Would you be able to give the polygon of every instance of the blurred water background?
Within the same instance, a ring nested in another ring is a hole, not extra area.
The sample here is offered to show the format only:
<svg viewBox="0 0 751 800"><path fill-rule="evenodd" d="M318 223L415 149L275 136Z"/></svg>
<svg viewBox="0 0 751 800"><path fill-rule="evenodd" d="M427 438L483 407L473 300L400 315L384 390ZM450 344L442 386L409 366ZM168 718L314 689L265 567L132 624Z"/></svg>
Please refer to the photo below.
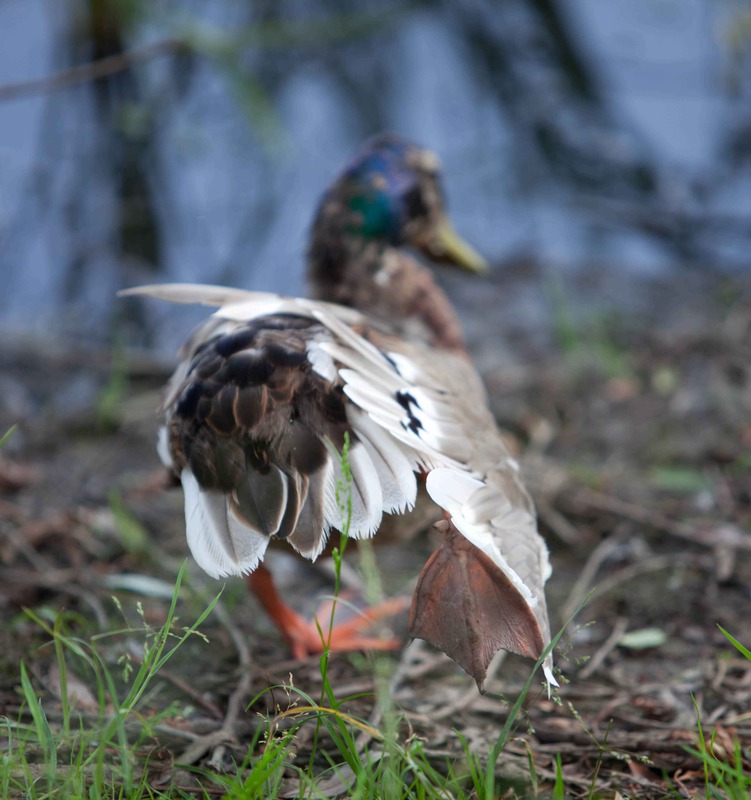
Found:
<svg viewBox="0 0 751 800"><path fill-rule="evenodd" d="M751 10L746 2L711 0L473 0L434 2L307 0L0 0L0 324L5 332L49 333L105 342L118 335L132 342L172 348L186 330L164 307L114 299L118 288L139 283L176 280L221 283L293 293L304 291L303 264L308 225L321 190L367 136L382 130L396 131L436 150L444 163L449 204L456 227L494 263L495 275L518 264L535 264L565 279L589 269L638 281L709 271L738 276L748 270L751 235Z"/></svg>

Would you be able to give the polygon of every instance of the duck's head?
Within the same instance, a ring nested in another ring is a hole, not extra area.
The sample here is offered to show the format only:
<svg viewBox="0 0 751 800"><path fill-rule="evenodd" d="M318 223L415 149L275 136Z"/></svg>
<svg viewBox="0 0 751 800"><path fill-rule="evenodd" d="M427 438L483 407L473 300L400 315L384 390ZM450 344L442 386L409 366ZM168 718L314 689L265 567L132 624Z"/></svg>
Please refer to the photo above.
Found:
<svg viewBox="0 0 751 800"><path fill-rule="evenodd" d="M438 158L431 152L416 146L394 135L386 134L370 139L329 189L321 201L314 223L310 259L328 262L325 266L338 272L344 265L333 263L342 258L352 258L359 250L411 246L433 261L449 263L471 272L482 273L487 271L486 261L455 232L445 212Z"/></svg>

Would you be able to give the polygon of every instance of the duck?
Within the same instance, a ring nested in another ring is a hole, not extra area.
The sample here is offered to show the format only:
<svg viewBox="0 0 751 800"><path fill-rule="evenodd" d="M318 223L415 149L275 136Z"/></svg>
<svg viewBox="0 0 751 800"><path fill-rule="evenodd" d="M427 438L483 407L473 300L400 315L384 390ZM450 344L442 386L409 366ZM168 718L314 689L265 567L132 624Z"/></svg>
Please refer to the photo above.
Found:
<svg viewBox="0 0 751 800"><path fill-rule="evenodd" d="M320 632L296 615L280 598L262 561L270 543L285 543L311 561L322 553L333 529L356 539L376 535L385 515L402 514L414 506L420 480L435 506L440 543L419 574L411 602L408 632L443 651L473 677L481 691L492 658L500 649L541 661L548 687L555 686L544 585L551 573L547 547L538 530L534 505L488 405L485 388L469 354L459 315L436 279L433 266L440 262L475 274L487 272L487 262L455 232L446 211L440 163L436 154L394 134L383 134L367 141L323 194L314 217L307 254L308 297L195 284L165 284L137 287L120 292L180 303L199 303L216 309L185 343L180 363L165 389L157 447L161 460L180 480L184 493L187 542L195 561L213 578L244 574L297 656L330 648L393 647L393 642L360 636L357 624L344 623L322 644ZM346 486L344 510L337 491Z"/></svg>

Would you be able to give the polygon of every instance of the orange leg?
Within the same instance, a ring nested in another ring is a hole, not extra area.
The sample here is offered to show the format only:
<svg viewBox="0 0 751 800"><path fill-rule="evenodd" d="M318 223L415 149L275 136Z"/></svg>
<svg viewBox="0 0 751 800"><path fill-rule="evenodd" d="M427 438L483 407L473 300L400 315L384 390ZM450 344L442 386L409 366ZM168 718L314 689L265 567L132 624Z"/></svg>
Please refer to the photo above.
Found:
<svg viewBox="0 0 751 800"><path fill-rule="evenodd" d="M376 607L364 610L355 618L329 629L330 613L324 615L319 630L317 617L312 621L307 621L280 599L268 569L262 564L246 578L247 583L290 646L294 658L303 658L309 655L323 652L327 648L333 651L346 651L376 649L381 650L397 649L402 644L400 640L392 638L386 639L361 635L361 632L380 619L393 615L406 608L409 601L404 598L396 598L385 601Z"/></svg>

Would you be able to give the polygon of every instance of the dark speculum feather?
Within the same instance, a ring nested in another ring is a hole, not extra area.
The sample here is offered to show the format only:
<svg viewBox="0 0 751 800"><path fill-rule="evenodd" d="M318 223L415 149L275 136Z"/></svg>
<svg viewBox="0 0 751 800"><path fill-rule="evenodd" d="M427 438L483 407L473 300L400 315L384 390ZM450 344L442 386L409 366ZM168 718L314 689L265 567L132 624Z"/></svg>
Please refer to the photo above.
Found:
<svg viewBox="0 0 751 800"><path fill-rule="evenodd" d="M287 486L287 478L278 467L273 467L263 474L252 469L246 472L243 481L235 488L236 509L249 526L267 535L271 535L277 531L282 520L288 499Z"/></svg>
<svg viewBox="0 0 751 800"><path fill-rule="evenodd" d="M205 393L199 400L197 404L195 415L196 420L200 423L204 423L207 417L210 415L212 407L212 398Z"/></svg>
<svg viewBox="0 0 751 800"><path fill-rule="evenodd" d="M247 387L241 389L237 389L234 397L235 401L233 410L236 421L239 426L249 430L259 424L266 412L268 405L267 391L265 387Z"/></svg>
<svg viewBox="0 0 751 800"><path fill-rule="evenodd" d="M321 413L323 417L326 421L337 425L341 425L345 424L347 420L343 394L338 387L334 387L329 391L324 391L316 394L313 400L316 405L317 411Z"/></svg>
<svg viewBox="0 0 751 800"><path fill-rule="evenodd" d="M222 383L234 383L241 387L249 386L257 386L267 382L275 369L274 364L267 359L263 351L253 350L244 350L229 357L216 375L216 380Z"/></svg>
<svg viewBox="0 0 751 800"><path fill-rule="evenodd" d="M195 415L199 401L203 395L203 384L199 381L193 381L188 384L181 395L176 407L176 413L180 416L188 418Z"/></svg>
<svg viewBox="0 0 751 800"><path fill-rule="evenodd" d="M213 399L210 412L206 418L206 422L218 435L230 435L236 428L236 421L234 411L234 407L236 396L239 391L236 387L228 385L222 388Z"/></svg>
<svg viewBox="0 0 751 800"><path fill-rule="evenodd" d="M405 430L408 429L412 431L416 434L423 428L422 422L413 414L412 406L419 408L419 405L413 396L407 392L398 391L395 396L396 400L405 410L408 416L408 423L401 422L402 426Z"/></svg>
<svg viewBox="0 0 751 800"><path fill-rule="evenodd" d="M264 474L269 471L271 461L268 442L259 440L251 440L245 444L246 457L248 466L255 470Z"/></svg>
<svg viewBox="0 0 751 800"><path fill-rule="evenodd" d="M401 371L400 371L396 362L388 353L382 352L382 354L385 359L394 370L397 374L401 376ZM367 336L364 338L368 338Z"/></svg>
<svg viewBox="0 0 751 800"><path fill-rule="evenodd" d="M223 358L228 358L239 351L245 349L250 346L257 335L258 331L257 325L250 325L232 333L220 336L215 342L214 347L215 351Z"/></svg>
<svg viewBox="0 0 751 800"><path fill-rule="evenodd" d="M245 452L239 444L230 439L222 438L214 441L213 457L216 475L216 487L228 492L242 483L247 470Z"/></svg>
<svg viewBox="0 0 751 800"><path fill-rule="evenodd" d="M281 343L275 342L270 342L265 346L264 351L267 358L276 366L293 367L298 367L307 361L307 353L303 343L298 340L298 347L292 348Z"/></svg>
<svg viewBox="0 0 751 800"><path fill-rule="evenodd" d="M398 403L409 413L411 413L411 406L420 407L413 395L408 392L402 391L397 391L395 396Z"/></svg>
<svg viewBox="0 0 751 800"><path fill-rule="evenodd" d="M287 475L287 500L283 515L275 535L278 538L286 539L295 530L300 512L301 506L305 499L300 493L298 483L294 476Z"/></svg>
<svg viewBox="0 0 751 800"><path fill-rule="evenodd" d="M293 431L288 432L285 437L285 445L288 449L288 462L291 467L303 475L308 476L320 469L327 460L327 451L325 446L318 436L311 431L308 427L302 424L296 424Z"/></svg>
<svg viewBox="0 0 751 800"><path fill-rule="evenodd" d="M223 363L224 359L213 351L205 353L203 357L195 361L193 366L189 374L194 373L197 378L206 379L214 375Z"/></svg>
<svg viewBox="0 0 751 800"><path fill-rule="evenodd" d="M220 488L217 473L214 451L217 438L207 429L193 424L185 424L181 432L181 442L186 460L197 481L203 488L210 489Z"/></svg>

